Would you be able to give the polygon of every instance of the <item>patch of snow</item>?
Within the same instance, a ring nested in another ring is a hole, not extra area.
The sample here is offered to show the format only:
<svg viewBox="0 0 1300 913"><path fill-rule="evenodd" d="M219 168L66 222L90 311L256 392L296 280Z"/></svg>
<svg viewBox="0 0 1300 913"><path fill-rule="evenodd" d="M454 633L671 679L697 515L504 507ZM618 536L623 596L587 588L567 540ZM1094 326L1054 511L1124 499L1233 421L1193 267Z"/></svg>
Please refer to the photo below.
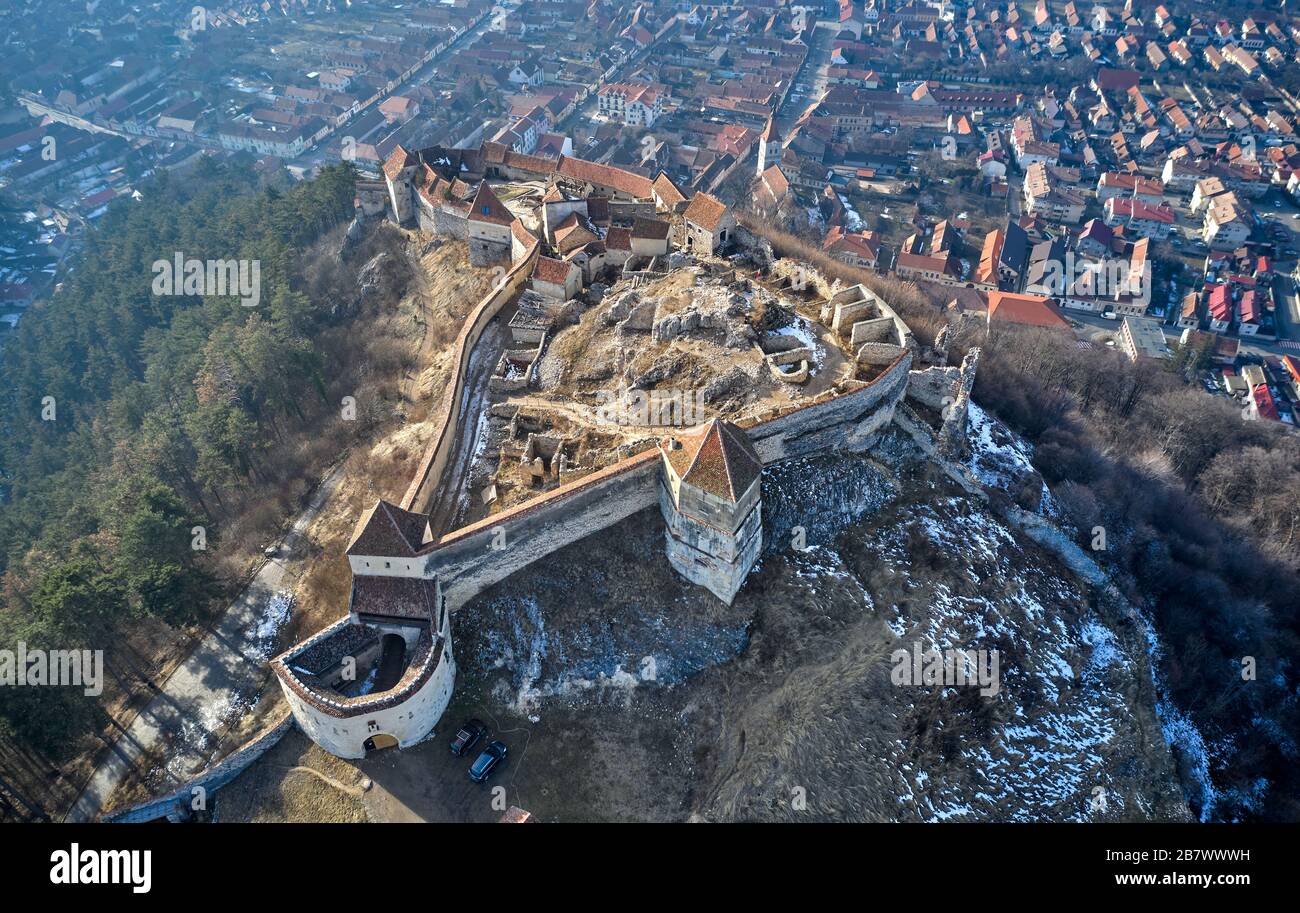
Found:
<svg viewBox="0 0 1300 913"><path fill-rule="evenodd" d="M808 348L813 354L812 365L810 365L810 375L815 375L822 367L825 361L826 351L809 321L797 315L793 323L773 331L771 335L788 336L798 339L801 345Z"/></svg>

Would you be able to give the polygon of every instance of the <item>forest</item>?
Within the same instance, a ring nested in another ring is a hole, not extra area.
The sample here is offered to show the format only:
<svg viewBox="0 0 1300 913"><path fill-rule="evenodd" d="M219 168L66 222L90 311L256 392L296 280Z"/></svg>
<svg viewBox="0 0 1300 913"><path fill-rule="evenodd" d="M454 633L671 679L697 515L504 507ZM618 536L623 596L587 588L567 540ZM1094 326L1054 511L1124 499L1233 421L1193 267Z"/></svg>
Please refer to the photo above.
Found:
<svg viewBox="0 0 1300 913"><path fill-rule="evenodd" d="M314 180L298 183L207 158L185 174L161 173L140 187L143 201L115 203L86 237L83 251L50 300L34 305L0 352L0 498L1 643L48 649L104 649L108 675L122 683L148 680L144 651L127 636L146 622L171 628L198 623L237 583L237 573L224 573L218 556L248 531L249 498L271 485L289 490L304 467L283 457L289 435L313 435L327 409L328 361L316 330L337 318L327 296L312 294L302 268L304 249L352 215L355 175L351 166L329 166ZM113 727L104 708L75 688L5 688L0 695L0 743L22 746L23 762L50 767L86 747L86 733ZM182 252L186 258L257 261L260 267L260 305L245 308L236 297L152 294L153 264ZM285 505L271 501L257 507L281 520Z"/></svg>

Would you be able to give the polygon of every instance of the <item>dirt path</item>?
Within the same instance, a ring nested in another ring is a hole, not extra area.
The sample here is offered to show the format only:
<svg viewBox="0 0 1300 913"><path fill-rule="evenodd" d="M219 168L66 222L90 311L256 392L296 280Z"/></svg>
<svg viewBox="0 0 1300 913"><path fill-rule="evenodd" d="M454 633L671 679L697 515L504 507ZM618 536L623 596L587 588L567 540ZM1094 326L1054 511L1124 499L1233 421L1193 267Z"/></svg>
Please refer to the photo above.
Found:
<svg viewBox="0 0 1300 913"><path fill-rule="evenodd" d="M488 380L506 345L507 335L504 329L504 317L500 314L485 327L470 359L465 386L462 394L464 398L454 451L447 463L446 469L433 494L428 513L430 526L435 537L455 528L461 511L463 490L466 484L478 441L480 426L480 416L488 407ZM503 315L510 312L503 309Z"/></svg>
<svg viewBox="0 0 1300 913"><path fill-rule="evenodd" d="M340 465L327 473L304 511L298 516L281 546L280 555L265 562L248 585L183 663L178 666L158 693L138 715L97 768L64 819L72 823L95 820L116 788L151 750L167 745L167 771L179 782L204 767L233 713L255 698L267 675L268 651L274 648L274 628L269 639L264 624L273 600L289 598L282 586L291 563L300 559L306 531L332 495L343 473Z"/></svg>
<svg viewBox="0 0 1300 913"><path fill-rule="evenodd" d="M354 798L361 798L367 790L366 785L348 785L313 768L306 766L299 765L286 769L287 773L297 772L311 775L325 783Z"/></svg>

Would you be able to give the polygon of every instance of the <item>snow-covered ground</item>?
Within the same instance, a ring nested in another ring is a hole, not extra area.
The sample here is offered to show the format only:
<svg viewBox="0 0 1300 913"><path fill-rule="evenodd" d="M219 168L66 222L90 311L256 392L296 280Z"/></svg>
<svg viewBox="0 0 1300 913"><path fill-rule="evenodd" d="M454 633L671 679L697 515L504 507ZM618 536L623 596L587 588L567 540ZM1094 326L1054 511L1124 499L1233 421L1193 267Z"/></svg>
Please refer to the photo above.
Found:
<svg viewBox="0 0 1300 913"><path fill-rule="evenodd" d="M1202 822L1212 820L1218 797L1210 772L1211 750L1192 719L1169 699L1161 674L1162 650L1157 633L1146 615L1139 610L1136 614L1145 630L1147 663L1158 698L1155 707L1165 741L1183 759L1182 768L1187 788L1199 809ZM968 466L981 483L990 487L1008 489L1012 479L1032 471L1033 447L971 401L969 427L971 450ZM1114 637L1107 629L1089 629L1083 632L1086 642L1094 645L1105 656L1112 656ZM1040 511L1047 518L1059 518L1060 512L1048 486L1044 483ZM1267 784L1260 784L1260 795L1267 789Z"/></svg>
<svg viewBox="0 0 1300 913"><path fill-rule="evenodd" d="M256 703L259 693L255 688L243 689L228 689L214 692L211 700L196 704L190 713L180 717L181 743L194 752L204 753L225 728L237 722ZM249 632L245 650L245 658L263 667L275 653L280 629L289 619L293 602L291 593L280 591L270 596ZM192 759L185 755L175 755L168 761L167 770L177 778L182 780L192 773Z"/></svg>
<svg viewBox="0 0 1300 913"><path fill-rule="evenodd" d="M511 594L492 599L475 612L476 637L473 664L477 669L502 673L495 680L492 696L507 708L537 723L551 700L572 704L588 701L626 703L634 689L646 683L672 686L702 669L733 658L743 649L747 636L744 622L682 618L671 603L644 604L626 623L613 624L607 612L572 613L562 586L526 595ZM563 615L562 622L547 623L552 615Z"/></svg>
<svg viewBox="0 0 1300 913"><path fill-rule="evenodd" d="M796 316L792 323L773 331L770 335L789 336L799 340L800 345L808 348L813 354L812 362L810 366L810 375L815 375L824 365L826 354L825 348L818 337L810 322L804 318Z"/></svg>
<svg viewBox="0 0 1300 913"><path fill-rule="evenodd" d="M871 538L868 549L891 566L905 590L915 587L928 593L924 609L903 621L898 606L878 605L877 610L905 649L918 642L925 649L999 650L1001 687L991 699L999 704L988 713L990 731L977 741L963 744L961 763L928 768L912 757L908 743L896 745L898 797L924 820L1086 820L1123 809L1127 791L1112 787L1108 761L1130 718L1128 699L1119 686L1132 672L1132 658L1125 654L1112 630L1087 612L1086 599L1076 585L1026 561L1013 531L996 518L957 498L917 507L913 516ZM955 556L968 579L947 584L914 580L908 530L918 531L941 552Z"/></svg>
<svg viewBox="0 0 1300 913"><path fill-rule="evenodd" d="M1033 447L971 400L969 404L968 434L970 443L970 455L967 460L967 466L978 481L986 487L1012 492L1015 480L1036 472L1032 464ZM1040 512L1049 517L1057 516L1057 510L1050 488L1043 482Z"/></svg>

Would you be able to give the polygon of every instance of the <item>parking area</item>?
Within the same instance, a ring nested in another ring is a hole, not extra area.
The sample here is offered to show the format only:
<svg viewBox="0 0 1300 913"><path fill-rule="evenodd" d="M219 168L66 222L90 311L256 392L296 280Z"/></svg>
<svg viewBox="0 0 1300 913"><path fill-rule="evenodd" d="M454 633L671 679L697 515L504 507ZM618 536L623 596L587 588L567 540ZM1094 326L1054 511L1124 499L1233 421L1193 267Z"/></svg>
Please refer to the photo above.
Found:
<svg viewBox="0 0 1300 913"><path fill-rule="evenodd" d="M549 703L537 722L501 709L501 704L462 678L454 702L431 735L416 747L376 751L357 762L335 758L310 742L300 731L291 730L274 749L219 794L218 820L282 822L331 821L489 823L498 821L510 805L528 810L540 821L681 821L688 813L692 784L690 753L681 722L680 696L669 689L636 689L635 693L612 695L608 703ZM472 782L467 772L484 745L495 738L507 744L507 756L484 784ZM462 723L473 716L487 724L489 733L464 757L453 756L448 747Z"/></svg>

